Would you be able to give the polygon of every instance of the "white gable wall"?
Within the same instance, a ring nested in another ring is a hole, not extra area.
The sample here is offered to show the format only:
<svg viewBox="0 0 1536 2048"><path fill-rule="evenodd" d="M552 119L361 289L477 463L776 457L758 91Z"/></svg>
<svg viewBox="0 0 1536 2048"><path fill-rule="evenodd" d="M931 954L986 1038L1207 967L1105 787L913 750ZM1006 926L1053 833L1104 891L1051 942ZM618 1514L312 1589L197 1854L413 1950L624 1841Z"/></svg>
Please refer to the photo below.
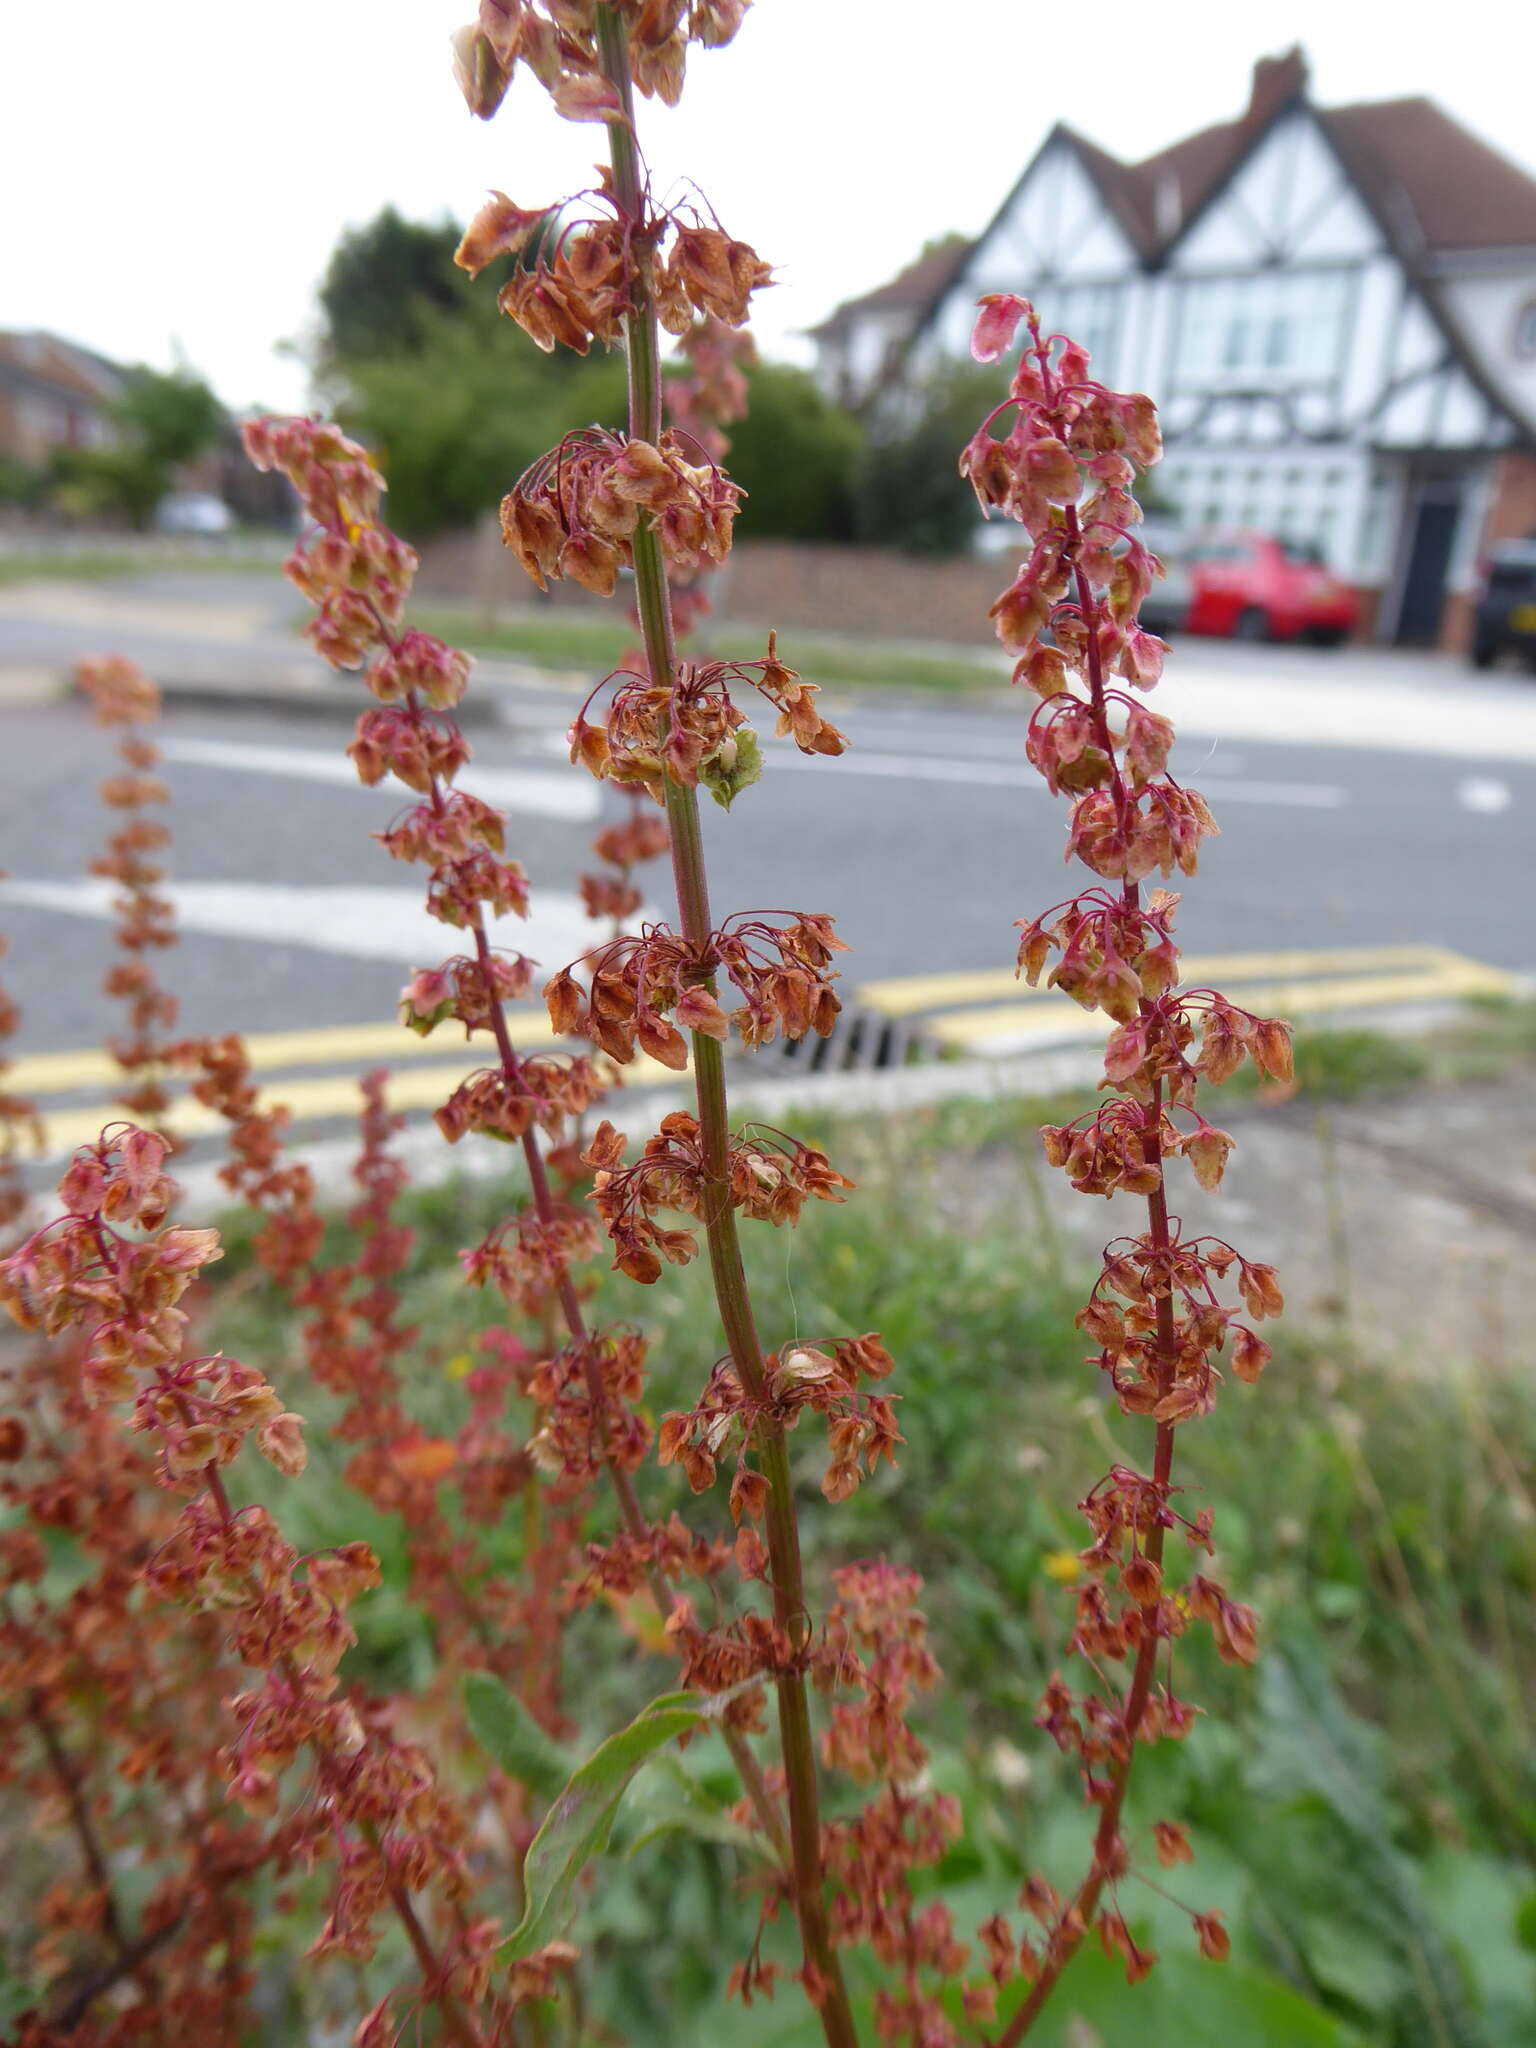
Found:
<svg viewBox="0 0 1536 2048"><path fill-rule="evenodd" d="M1382 253L1369 257L1356 270L1350 334L1338 396L1340 415L1345 422L1365 419L1390 375L1397 347L1407 288L1403 269L1395 257Z"/></svg>
<svg viewBox="0 0 1536 2048"><path fill-rule="evenodd" d="M1129 376L1124 339L1129 291L1141 275L1138 256L1069 145L1058 140L1042 152L1000 215L979 242L933 318L916 357L919 368L939 357L960 357L968 352L977 299L988 292L1017 292L1032 298L1047 328L1072 331L1092 351L1099 373L1109 381Z"/></svg>
<svg viewBox="0 0 1536 2048"><path fill-rule="evenodd" d="M1441 285L1451 314L1475 359L1536 432L1536 251L1515 252L1497 268L1444 277Z"/></svg>
<svg viewBox="0 0 1536 2048"><path fill-rule="evenodd" d="M1177 275L1250 268L1277 259L1288 264L1361 260L1383 247L1381 236L1311 112L1299 110L1275 125L1169 254L1168 268Z"/></svg>
<svg viewBox="0 0 1536 2048"><path fill-rule="evenodd" d="M1017 277L1097 280L1120 276L1136 266L1136 253L1069 144L1059 139L1042 152L1002 213L977 245L963 277L976 293L1017 289Z"/></svg>

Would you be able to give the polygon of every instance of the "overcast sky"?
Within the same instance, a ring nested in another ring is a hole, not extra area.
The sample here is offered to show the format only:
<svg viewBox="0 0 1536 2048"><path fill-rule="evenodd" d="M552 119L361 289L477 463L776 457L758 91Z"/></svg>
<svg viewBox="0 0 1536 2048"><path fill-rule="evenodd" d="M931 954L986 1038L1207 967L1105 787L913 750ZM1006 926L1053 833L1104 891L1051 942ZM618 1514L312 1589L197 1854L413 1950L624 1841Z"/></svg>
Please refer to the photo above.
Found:
<svg viewBox="0 0 1536 2048"><path fill-rule="evenodd" d="M338 233L390 202L414 217L465 216L492 184L531 207L587 183L603 130L561 123L533 81L522 75L494 123L472 122L451 82L447 37L473 10L473 0L140 0L128 8L7 0L1 9L0 328L48 328L122 360L190 361L233 406L300 407L308 396L304 368L277 348L311 330L315 287ZM1299 39L1323 104L1425 92L1527 167L1536 167L1532 90L1536 35L1503 0L1409 9L1379 0L1294 0L1290 8L1256 9L1221 0L1056 0L758 0L731 49L694 55L681 108L642 107L642 139L662 190L673 176L697 175L727 227L776 264L781 287L758 298L757 331L767 353L805 356L796 336L842 300L884 281L933 234L983 225L1053 120L1061 118L1131 159L1242 109L1253 59Z"/></svg>

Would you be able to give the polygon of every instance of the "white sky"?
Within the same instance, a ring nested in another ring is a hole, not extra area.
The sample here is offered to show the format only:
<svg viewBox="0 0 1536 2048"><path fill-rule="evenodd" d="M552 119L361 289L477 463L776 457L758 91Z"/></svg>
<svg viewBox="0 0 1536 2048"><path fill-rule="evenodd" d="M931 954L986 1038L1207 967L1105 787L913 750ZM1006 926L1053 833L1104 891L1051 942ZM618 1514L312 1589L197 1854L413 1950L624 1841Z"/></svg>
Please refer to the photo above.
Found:
<svg viewBox="0 0 1536 2048"><path fill-rule="evenodd" d="M143 0L130 7L10 0L0 9L0 327L53 329L114 357L168 366L179 352L234 405L302 406L306 377L275 345L310 328L315 287L339 231L391 202L412 217L465 216L491 184L531 207L586 184L604 132L562 122L525 74L491 125L471 121L450 78L447 35L473 12L473 0ZM1366 0L1295 0L1284 10L1193 0L758 0L731 49L693 55L682 107L642 106L641 135L662 190L674 175L696 175L728 228L777 266L781 288L758 298L757 334L767 353L805 356L795 336L839 301L885 281L934 233L985 223L1052 121L1062 117L1116 153L1133 159L1243 107L1254 57L1302 41L1322 104L1426 92L1516 160L1536 165L1536 38L1517 0L1463 0L1453 10Z"/></svg>

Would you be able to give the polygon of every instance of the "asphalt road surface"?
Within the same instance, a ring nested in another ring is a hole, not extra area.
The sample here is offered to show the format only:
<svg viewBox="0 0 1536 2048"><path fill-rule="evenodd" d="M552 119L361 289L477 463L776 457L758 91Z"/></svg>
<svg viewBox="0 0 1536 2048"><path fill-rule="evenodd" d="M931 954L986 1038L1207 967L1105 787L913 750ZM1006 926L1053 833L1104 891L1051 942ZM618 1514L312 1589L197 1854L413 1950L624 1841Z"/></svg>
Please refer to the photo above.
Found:
<svg viewBox="0 0 1536 2048"><path fill-rule="evenodd" d="M1346 651L1325 656L1187 644L1159 701L1181 725L1174 771L1204 792L1223 828L1188 891L1179 929L1186 950L1254 983L1332 985L1342 1008L1363 987L1393 1001L1504 983L1536 967L1530 900L1536 841L1536 685L1515 672L1482 679L1453 664ZM828 707L854 743L842 760L807 759L770 741L765 778L726 816L705 804L714 910L831 910L848 944L844 998L925 1023L957 1049L1008 1050L1035 1020L1011 981L1015 921L1049 907L1069 884L1062 860L1065 812L1023 762L1024 703L865 694ZM349 727L341 717L171 704L162 723L182 944L161 959L189 1030L298 1034L269 1065L357 1069L393 1046L389 1027L404 974L452 950L451 936L419 913L419 876L390 862L372 838L399 808L396 796L359 787L343 754ZM96 1047L114 1020L100 991L109 890L86 872L109 827L93 788L113 767L113 741L76 702L6 704L0 767L0 926L12 940L5 978L24 1009L15 1051L35 1057ZM504 936L553 971L592 941L572 893L592 834L617 803L563 758L573 694L531 686L502 691L502 724L477 728L466 784L508 807L511 849L529 869L536 905L530 927ZM34 617L7 621L0 606L0 663L55 658L65 639ZM120 617L115 642L151 656L157 637ZM669 876L661 863L644 876L654 914L666 915ZM64 1067L78 1100L89 1070Z"/></svg>

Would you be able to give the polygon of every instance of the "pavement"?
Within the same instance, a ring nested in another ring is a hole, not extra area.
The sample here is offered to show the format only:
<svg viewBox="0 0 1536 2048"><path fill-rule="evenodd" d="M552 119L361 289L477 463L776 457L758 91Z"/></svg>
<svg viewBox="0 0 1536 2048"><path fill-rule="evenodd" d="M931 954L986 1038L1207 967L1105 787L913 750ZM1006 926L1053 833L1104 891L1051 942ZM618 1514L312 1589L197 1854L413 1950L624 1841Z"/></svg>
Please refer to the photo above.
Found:
<svg viewBox="0 0 1536 2048"><path fill-rule="evenodd" d="M1183 1236L1215 1235L1278 1268L1291 1326L1339 1340L1332 1371L1323 1375L1338 1426L1349 1427L1350 1383L1357 1355L1451 1382L1470 1372L1532 1372L1536 1315L1536 1072L1526 1067L1497 1082L1429 1089L1323 1109L1304 1102L1205 1107L1236 1141L1221 1188L1206 1194L1181 1172L1175 1192ZM1042 1209L1069 1268L1085 1268L1112 1237L1145 1229L1145 1207L1128 1197L1087 1200L1023 1149L995 1147L957 1167L935 1194L945 1218L961 1230L971 1218L1015 1215L1022 1238L1039 1245Z"/></svg>

